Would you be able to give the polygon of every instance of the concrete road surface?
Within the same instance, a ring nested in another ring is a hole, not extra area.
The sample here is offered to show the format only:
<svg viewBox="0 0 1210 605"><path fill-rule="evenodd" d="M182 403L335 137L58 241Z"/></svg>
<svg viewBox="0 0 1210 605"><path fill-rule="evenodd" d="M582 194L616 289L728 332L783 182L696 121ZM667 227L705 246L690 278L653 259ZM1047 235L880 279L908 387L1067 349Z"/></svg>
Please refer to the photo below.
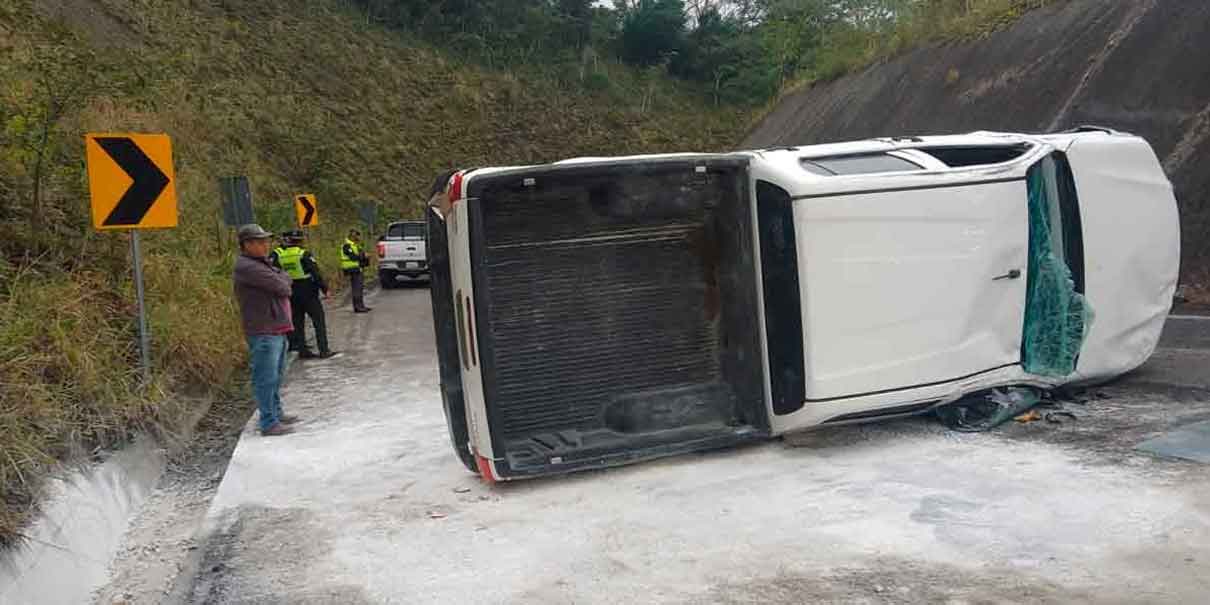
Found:
<svg viewBox="0 0 1210 605"><path fill-rule="evenodd" d="M990 434L954 434L925 419L819 431L737 450L682 457L606 471L488 487L464 470L449 447L438 393L427 289L404 289L379 294L372 315L333 311L334 341L347 355L331 361L297 363L284 397L288 410L306 419L298 434L273 439L245 432L208 514L195 574L182 577L177 596L190 603L937 603L1103 602L1108 603L1204 603L1210 593L1210 477L1206 466L1137 454L1134 444L1183 424L1210 418L1205 352L1172 348L1137 376L1094 392L1090 401L1068 405L1079 419L1062 423L1013 424Z"/></svg>

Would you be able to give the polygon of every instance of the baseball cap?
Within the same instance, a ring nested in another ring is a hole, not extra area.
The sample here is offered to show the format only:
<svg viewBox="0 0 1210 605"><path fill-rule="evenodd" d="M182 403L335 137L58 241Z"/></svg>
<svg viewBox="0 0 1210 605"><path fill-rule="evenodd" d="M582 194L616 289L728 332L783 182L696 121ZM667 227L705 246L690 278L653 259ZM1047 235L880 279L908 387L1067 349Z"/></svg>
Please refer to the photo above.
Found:
<svg viewBox="0 0 1210 605"><path fill-rule="evenodd" d="M240 227L237 232L238 239L241 243L248 240L263 239L267 239L273 236L273 233L266 231L258 224L247 224Z"/></svg>

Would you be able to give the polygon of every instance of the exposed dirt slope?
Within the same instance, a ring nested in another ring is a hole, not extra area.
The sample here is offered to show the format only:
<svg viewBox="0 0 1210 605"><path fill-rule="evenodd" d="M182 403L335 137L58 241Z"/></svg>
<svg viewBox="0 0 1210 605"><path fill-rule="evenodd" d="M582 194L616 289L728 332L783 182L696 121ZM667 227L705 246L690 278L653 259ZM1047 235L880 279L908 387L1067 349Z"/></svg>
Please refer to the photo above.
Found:
<svg viewBox="0 0 1210 605"><path fill-rule="evenodd" d="M980 41L920 49L840 80L803 89L786 97L745 139L745 147L808 143L899 134L929 134L976 130L1051 131L1081 124L1105 125L1145 136L1155 148L1175 184L1182 209L1185 278L1203 277L1210 257L1210 242L1203 235L1210 227L1210 71L1210 3L1181 0L1071 0L1029 13L1015 26Z"/></svg>

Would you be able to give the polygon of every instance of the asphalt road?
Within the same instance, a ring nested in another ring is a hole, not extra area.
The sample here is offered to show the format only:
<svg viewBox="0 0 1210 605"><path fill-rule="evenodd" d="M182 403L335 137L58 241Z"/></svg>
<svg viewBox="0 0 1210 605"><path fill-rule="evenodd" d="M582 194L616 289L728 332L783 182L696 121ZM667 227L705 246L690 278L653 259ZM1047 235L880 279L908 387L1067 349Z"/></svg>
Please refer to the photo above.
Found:
<svg viewBox="0 0 1210 605"><path fill-rule="evenodd" d="M1210 349L1210 315L1174 314L1166 322L1160 345L1161 348L1195 349Z"/></svg>
<svg viewBox="0 0 1210 605"><path fill-rule="evenodd" d="M1021 602L1196 603L1210 593L1210 471L1202 465L1139 454L1134 444L1186 423L1210 419L1206 364L1210 321L1193 319L1175 322L1154 362L1133 376L1090 393L1090 400L1069 405L1078 420L1013 424L991 434L953 434L924 419L828 429L727 452L685 456L617 469L488 487L466 472L449 448L437 387L427 289L382 291L369 316L333 311L334 342L347 353L337 360L297 363L284 397L287 410L306 419L297 435L265 439L246 429L206 518L195 571L181 578L176 596L188 603L849 603Z"/></svg>

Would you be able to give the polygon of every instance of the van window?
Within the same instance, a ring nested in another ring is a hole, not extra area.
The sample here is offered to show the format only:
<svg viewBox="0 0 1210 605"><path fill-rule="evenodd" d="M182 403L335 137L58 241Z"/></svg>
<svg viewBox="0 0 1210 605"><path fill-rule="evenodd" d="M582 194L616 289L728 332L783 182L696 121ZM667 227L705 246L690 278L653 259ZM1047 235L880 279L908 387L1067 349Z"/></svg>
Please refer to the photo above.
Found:
<svg viewBox="0 0 1210 605"><path fill-rule="evenodd" d="M1075 185L1068 162L1064 154L1056 152L1033 165L1027 175L1029 218L1029 250L1024 327L1022 342L1022 364L1027 373L1046 376L1067 376L1075 371L1077 360L1086 335L1092 311L1084 296L1084 265L1081 223Z"/></svg>
<svg viewBox="0 0 1210 605"><path fill-rule="evenodd" d="M424 223L397 223L389 226L387 236L392 238L413 239L426 239L426 229Z"/></svg>
<svg viewBox="0 0 1210 605"><path fill-rule="evenodd" d="M913 171L922 170L923 167L913 162L891 155L881 153L825 157L817 158L804 158L799 161L804 169L816 175L827 176L868 174Z"/></svg>
<svg viewBox="0 0 1210 605"><path fill-rule="evenodd" d="M769 363L771 396L774 413L778 415L790 414L802 408L806 397L805 369L803 343L800 336L803 332L797 240L794 221L793 201L787 191L767 181L759 180L756 185L759 240Z"/></svg>
<svg viewBox="0 0 1210 605"><path fill-rule="evenodd" d="M1010 161L1022 156L1032 147L1028 144L1016 144L1000 146L937 147L930 147L916 148L917 151L931 155L952 168L997 164Z"/></svg>

